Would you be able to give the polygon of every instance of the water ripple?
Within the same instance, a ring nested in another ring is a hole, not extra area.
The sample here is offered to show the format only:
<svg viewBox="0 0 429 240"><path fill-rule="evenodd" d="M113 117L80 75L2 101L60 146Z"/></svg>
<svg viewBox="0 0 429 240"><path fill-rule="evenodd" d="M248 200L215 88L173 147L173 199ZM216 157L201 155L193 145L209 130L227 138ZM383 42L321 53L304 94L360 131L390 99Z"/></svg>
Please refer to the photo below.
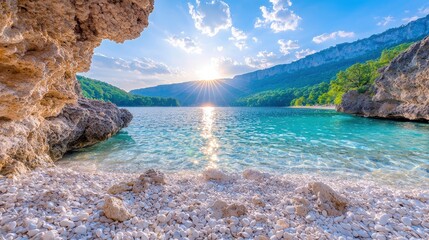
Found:
<svg viewBox="0 0 429 240"><path fill-rule="evenodd" d="M158 168L167 171L190 170L200 170L209 167L217 167L233 171L238 171L251 167L263 170L282 173L295 172L323 172L339 174L348 174L359 177L364 175L383 180L401 183L427 183L429 178L429 124L386 121L356 117L324 110L276 108L205 108L128 108L134 114L134 119L130 126L108 141L68 154L61 163L67 165L94 168L106 171L137 172L150 167Z"/></svg>

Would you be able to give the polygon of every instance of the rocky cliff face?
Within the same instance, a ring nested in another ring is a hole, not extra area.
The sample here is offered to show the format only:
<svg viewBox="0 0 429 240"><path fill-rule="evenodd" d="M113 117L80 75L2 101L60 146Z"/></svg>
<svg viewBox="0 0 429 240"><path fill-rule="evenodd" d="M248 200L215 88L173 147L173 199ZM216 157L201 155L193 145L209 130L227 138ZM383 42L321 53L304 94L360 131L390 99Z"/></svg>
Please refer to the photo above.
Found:
<svg viewBox="0 0 429 240"><path fill-rule="evenodd" d="M411 120L420 121L429 121L429 36L425 39L413 45L405 52L401 54L391 62L389 66L382 70L381 76L377 79L371 93L360 94L355 91L350 91L343 96L342 104L339 107L339 111L370 117Z"/></svg>
<svg viewBox="0 0 429 240"><path fill-rule="evenodd" d="M342 61L359 57L369 54L372 56L365 60L368 60L379 56L382 50L395 46L401 43L420 40L429 34L429 16L419 19L401 27L390 29L382 33L374 35L368 38L363 39L350 43L344 43L321 51L289 64L278 65L270 68L249 73L233 77L234 79L241 80L247 79L258 80L264 79L275 75L293 72L303 69L322 65L328 63Z"/></svg>
<svg viewBox="0 0 429 240"><path fill-rule="evenodd" d="M153 0L124 0L120 1L104 0L6 0L0 2L0 174L6 174L48 164L59 158L68 150L93 144L109 137L128 124L132 117L128 111L116 109L115 105L81 99L75 76L76 72L88 71L93 53L93 49L99 45L104 38L119 42L138 37L140 33L148 24L148 16L153 9Z"/></svg>

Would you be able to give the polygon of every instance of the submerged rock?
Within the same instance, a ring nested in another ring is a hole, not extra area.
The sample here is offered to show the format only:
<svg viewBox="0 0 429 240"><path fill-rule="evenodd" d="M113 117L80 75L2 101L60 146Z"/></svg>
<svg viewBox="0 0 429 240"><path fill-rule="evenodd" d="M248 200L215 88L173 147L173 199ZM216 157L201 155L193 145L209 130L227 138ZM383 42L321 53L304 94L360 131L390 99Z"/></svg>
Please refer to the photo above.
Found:
<svg viewBox="0 0 429 240"><path fill-rule="evenodd" d="M344 213L348 204L347 199L337 193L331 188L327 185L323 183L319 182L309 183L309 188L312 193L317 196L317 209L321 212L326 211L327 215L332 216L338 216Z"/></svg>
<svg viewBox="0 0 429 240"><path fill-rule="evenodd" d="M83 72L89 69L94 48L98 46L104 38L119 42L138 37L140 33L148 24L148 16L153 9L153 0L93 1L77 1L65 0L53 1L7 0L0 4L0 142L0 174L7 175L19 174L39 166L47 166L60 158L66 151L91 145L104 140L116 133L130 122L132 117L128 111L119 109L112 104L85 99L80 95L80 88L75 76L77 72Z"/></svg>
<svg viewBox="0 0 429 240"><path fill-rule="evenodd" d="M109 196L105 198L105 202L103 206L103 210L106 217L113 220L122 222L128 220L133 217L132 216L129 212L124 205L123 201L118 198Z"/></svg>
<svg viewBox="0 0 429 240"><path fill-rule="evenodd" d="M406 51L394 59L386 68L382 70L380 77L375 81L375 85L371 93L360 93L354 90L348 92L343 96L341 105L338 107L338 111L370 117L424 121L429 121L429 36L425 39L413 45Z"/></svg>

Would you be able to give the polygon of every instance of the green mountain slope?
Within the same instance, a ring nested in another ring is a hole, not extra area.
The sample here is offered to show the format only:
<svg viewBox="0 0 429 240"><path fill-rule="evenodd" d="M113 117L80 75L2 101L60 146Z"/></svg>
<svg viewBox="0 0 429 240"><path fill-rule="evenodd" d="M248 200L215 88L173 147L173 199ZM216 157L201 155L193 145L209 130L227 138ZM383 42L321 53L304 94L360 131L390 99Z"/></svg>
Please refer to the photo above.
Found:
<svg viewBox="0 0 429 240"><path fill-rule="evenodd" d="M119 106L177 106L179 105L177 100L172 98L148 97L140 96L133 95L123 90L111 85L104 82L88 78L81 76L76 76L81 86L83 96L87 98L105 101L106 102L111 102Z"/></svg>
<svg viewBox="0 0 429 240"><path fill-rule="evenodd" d="M324 82L311 86L300 88L290 88L266 91L236 100L236 105L243 106L287 106L292 105L296 106L321 105L327 105L340 104L343 94L350 90L357 90L363 92L368 91L374 83L374 81L379 75L378 69L388 65L393 59L408 48L412 44L406 43L383 51L381 55L375 60L370 60L364 63L357 63L344 70L337 73L336 78L329 83Z"/></svg>

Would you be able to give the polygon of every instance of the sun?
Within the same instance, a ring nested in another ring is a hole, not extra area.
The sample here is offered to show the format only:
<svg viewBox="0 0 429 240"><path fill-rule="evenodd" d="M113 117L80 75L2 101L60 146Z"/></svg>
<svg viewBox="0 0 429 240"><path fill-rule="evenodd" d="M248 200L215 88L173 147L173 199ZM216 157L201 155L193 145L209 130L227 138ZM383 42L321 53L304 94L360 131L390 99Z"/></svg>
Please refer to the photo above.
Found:
<svg viewBox="0 0 429 240"><path fill-rule="evenodd" d="M212 80L221 78L221 75L219 71L218 72L218 67L215 65L211 64L199 68L196 72L196 74L199 80Z"/></svg>

